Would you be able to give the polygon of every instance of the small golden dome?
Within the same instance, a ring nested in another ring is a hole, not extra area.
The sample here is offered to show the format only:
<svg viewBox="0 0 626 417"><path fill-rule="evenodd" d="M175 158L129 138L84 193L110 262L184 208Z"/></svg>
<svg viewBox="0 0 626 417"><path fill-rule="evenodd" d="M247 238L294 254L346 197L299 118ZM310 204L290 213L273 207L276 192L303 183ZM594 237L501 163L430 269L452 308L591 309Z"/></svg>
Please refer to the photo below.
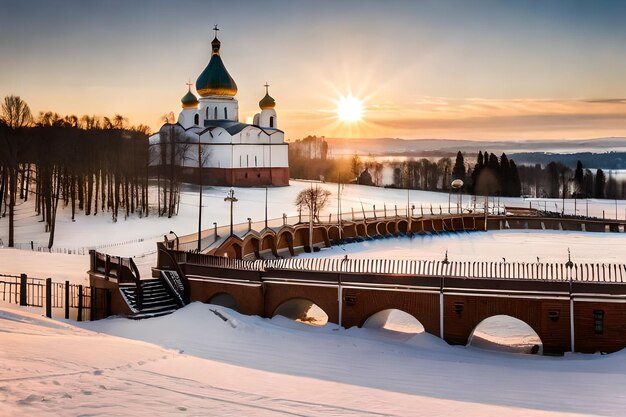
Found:
<svg viewBox="0 0 626 417"><path fill-rule="evenodd" d="M191 92L189 87L189 90L187 94L185 94L181 100L183 110L184 109L194 108L194 109L198 107L199 102L195 95Z"/></svg>
<svg viewBox="0 0 626 417"><path fill-rule="evenodd" d="M276 105L275 101L272 97L267 94L266 94L263 99L259 102L259 105L261 109L273 109Z"/></svg>
<svg viewBox="0 0 626 417"><path fill-rule="evenodd" d="M266 88L266 93L264 97L260 100L259 105L261 109L272 109L274 108L276 104L274 99L269 95L268 90L269 85L267 83L263 86Z"/></svg>

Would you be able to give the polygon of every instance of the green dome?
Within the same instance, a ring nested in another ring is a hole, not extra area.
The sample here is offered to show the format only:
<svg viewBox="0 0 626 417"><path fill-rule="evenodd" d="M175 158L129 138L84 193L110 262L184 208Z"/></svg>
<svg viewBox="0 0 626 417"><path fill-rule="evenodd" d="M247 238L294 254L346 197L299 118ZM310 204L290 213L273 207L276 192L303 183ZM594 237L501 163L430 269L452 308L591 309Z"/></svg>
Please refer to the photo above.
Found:
<svg viewBox="0 0 626 417"><path fill-rule="evenodd" d="M184 109L189 108L197 108L199 102L195 95L189 89L188 93L181 99L182 106Z"/></svg>
<svg viewBox="0 0 626 417"><path fill-rule="evenodd" d="M226 69L223 63L219 53L221 43L216 37L212 42L212 56L207 66L200 75L196 82L196 89L201 97L205 97L214 95L221 96L235 96L237 92L237 85Z"/></svg>
<svg viewBox="0 0 626 417"><path fill-rule="evenodd" d="M272 109L274 108L276 104L274 99L266 92L266 94L263 98L259 103L260 108L263 109Z"/></svg>

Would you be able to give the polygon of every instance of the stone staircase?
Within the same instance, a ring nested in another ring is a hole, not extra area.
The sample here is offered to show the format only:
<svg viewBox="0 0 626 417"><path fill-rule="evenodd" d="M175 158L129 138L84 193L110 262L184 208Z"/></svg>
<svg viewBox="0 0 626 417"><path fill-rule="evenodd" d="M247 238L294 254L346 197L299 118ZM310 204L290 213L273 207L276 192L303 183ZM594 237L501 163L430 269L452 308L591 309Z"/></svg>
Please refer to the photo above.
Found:
<svg viewBox="0 0 626 417"><path fill-rule="evenodd" d="M120 284L119 287L122 295L133 312L132 319L141 319L161 316L169 314L175 311L181 306L179 302L167 288L163 280L159 279L140 280L143 297L142 309L138 308L135 291L135 285L131 284Z"/></svg>

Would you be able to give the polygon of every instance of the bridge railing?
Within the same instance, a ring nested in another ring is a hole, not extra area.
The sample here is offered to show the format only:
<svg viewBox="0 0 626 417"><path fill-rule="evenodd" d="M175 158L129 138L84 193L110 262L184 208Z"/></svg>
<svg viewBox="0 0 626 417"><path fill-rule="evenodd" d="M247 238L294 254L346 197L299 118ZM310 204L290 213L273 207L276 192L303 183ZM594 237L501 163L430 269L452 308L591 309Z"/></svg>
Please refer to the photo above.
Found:
<svg viewBox="0 0 626 417"><path fill-rule="evenodd" d="M283 270L310 271L361 274L374 274L451 277L468 278L512 279L558 281L564 282L571 281L585 281L623 283L626 279L626 265L622 264L564 263L485 262L467 261L392 260L378 259L331 259L327 258L307 259L290 258L277 260L265 260L262 267L266 270L277 269Z"/></svg>

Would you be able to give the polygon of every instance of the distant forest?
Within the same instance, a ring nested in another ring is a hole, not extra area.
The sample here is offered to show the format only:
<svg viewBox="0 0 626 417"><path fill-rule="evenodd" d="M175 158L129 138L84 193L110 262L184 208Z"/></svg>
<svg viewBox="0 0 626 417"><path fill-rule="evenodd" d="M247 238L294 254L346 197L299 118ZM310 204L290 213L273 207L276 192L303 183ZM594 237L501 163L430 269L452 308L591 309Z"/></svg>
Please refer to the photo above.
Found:
<svg viewBox="0 0 626 417"><path fill-rule="evenodd" d="M601 168L605 170L626 169L626 152L617 152L595 153L588 152L568 153L559 154L555 153L535 152L527 152L523 153L516 153L511 157L515 157L519 164L536 164L547 165L551 162L560 163L574 169L579 161L586 167Z"/></svg>
<svg viewBox="0 0 626 417"><path fill-rule="evenodd" d="M48 249L53 246L57 210L59 206L71 208L72 221L80 213L87 216L107 212L115 222L121 215L125 218L134 213L147 217L153 209L154 214L173 216L177 211L179 185L175 184L167 166L158 175L158 198L150 198L148 183L148 166L150 158L148 144L148 126L129 126L126 118L118 114L112 118L91 116L61 116L55 113L41 113L35 119L26 103L17 96L7 96L0 107L0 218L8 215L9 229L8 247L15 246L15 209L18 204L34 199L33 209L49 233ZM151 207L150 202L156 205L156 209Z"/></svg>
<svg viewBox="0 0 626 417"><path fill-rule="evenodd" d="M514 154L517 159L522 155L545 158L543 163L519 165L504 153L497 155L484 150L472 155L458 151L453 162L451 157L433 158L411 158L402 162L380 162L370 159L365 162L356 154L349 158L330 158L328 154L328 144L323 137L310 136L289 144L290 173L293 178L349 182L367 185L437 191L448 191L456 178L463 181L463 192L480 195L501 196L521 196L555 198L597 198L620 199L626 197L626 183L613 176L610 170L597 169L591 170L600 159L606 163L606 154L585 153L570 155L539 153ZM382 172L385 168L394 170L391 184L384 184ZM617 165L624 154L615 152L608 155L615 160ZM466 159L477 162L467 164Z"/></svg>

